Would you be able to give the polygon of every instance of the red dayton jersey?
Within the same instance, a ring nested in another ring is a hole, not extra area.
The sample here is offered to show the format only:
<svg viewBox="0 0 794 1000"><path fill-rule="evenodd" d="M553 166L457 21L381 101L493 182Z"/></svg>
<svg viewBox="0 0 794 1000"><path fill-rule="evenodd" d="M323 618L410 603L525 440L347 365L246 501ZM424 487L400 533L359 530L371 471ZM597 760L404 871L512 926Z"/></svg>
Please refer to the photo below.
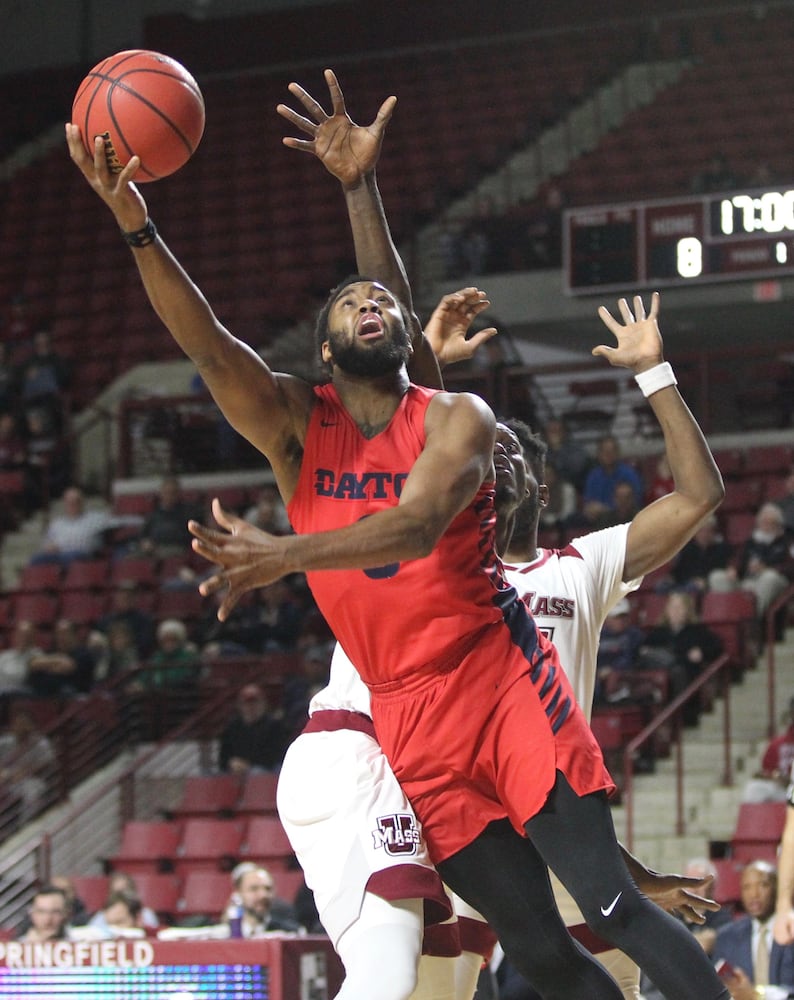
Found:
<svg viewBox="0 0 794 1000"><path fill-rule="evenodd" d="M433 552L425 558L367 569L313 571L308 577L315 600L338 639L367 684L381 684L436 665L443 667L469 635L504 618L500 605L515 596L504 579L494 549L493 482L482 485L473 501L454 520ZM309 425L299 481L288 510L294 529L303 534L345 527L379 511L397 505L404 482L425 444L425 412L436 391L411 385L388 426L371 440L363 435L342 404L331 384L316 388L317 401Z"/></svg>
<svg viewBox="0 0 794 1000"><path fill-rule="evenodd" d="M372 693L372 713L379 740L422 825L432 859L437 864L471 842L491 821L508 816L518 832L543 805L560 769L578 794L613 787L596 742L576 702L553 647L538 632L529 613L506 582L494 549L493 483L487 483L453 521L429 557L366 570L315 571L308 578L319 608ZM319 389L307 434L300 478L288 511L296 532L309 533L342 527L398 503L402 486L425 443L425 413L435 392L411 385L386 429L368 441L342 406L332 385Z"/></svg>

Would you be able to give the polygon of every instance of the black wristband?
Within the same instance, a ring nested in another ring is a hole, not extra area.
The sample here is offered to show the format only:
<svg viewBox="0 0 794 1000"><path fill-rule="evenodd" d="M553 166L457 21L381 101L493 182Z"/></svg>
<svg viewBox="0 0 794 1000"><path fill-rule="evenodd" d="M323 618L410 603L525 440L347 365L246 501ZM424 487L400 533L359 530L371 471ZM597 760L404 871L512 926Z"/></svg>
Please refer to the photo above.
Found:
<svg viewBox="0 0 794 1000"><path fill-rule="evenodd" d="M148 216L144 227L136 231L128 232L121 230L122 237L128 246L135 248L141 248L149 245L154 242L157 236L157 230L155 225Z"/></svg>

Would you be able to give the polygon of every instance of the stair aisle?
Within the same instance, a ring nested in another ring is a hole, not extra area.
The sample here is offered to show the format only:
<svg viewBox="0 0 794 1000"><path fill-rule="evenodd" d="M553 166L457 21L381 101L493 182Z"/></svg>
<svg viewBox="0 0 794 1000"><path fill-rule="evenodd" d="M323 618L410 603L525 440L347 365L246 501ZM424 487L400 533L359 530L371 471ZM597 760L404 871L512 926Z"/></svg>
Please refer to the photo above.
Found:
<svg viewBox="0 0 794 1000"><path fill-rule="evenodd" d="M702 715L699 726L685 730L683 750L684 758L684 796L686 833L680 836L675 833L676 801L675 756L658 761L654 774L634 776L634 829L633 852L646 864L661 870L682 870L689 858L710 856L713 845L730 840L745 784L756 770L767 743L767 659L763 654L754 669L746 672L741 683L732 685L730 694L733 782L729 788L721 784L723 769L723 708L721 699L716 702L712 712ZM776 645L776 700L782 714L794 690L794 630L789 628L785 641ZM625 805L612 808L618 837L625 842L626 832Z"/></svg>

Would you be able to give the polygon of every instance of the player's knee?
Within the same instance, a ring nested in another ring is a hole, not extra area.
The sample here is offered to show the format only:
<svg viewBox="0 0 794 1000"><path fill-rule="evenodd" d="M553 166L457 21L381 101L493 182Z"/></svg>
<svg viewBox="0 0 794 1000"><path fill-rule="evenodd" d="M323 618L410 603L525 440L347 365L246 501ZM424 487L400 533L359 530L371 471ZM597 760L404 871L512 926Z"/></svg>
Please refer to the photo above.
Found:
<svg viewBox="0 0 794 1000"><path fill-rule="evenodd" d="M627 891L623 891L617 894L615 898L607 901L591 901L581 906L583 915L588 926L593 932L606 941L616 944L622 940L638 914L640 906L640 901L636 895Z"/></svg>

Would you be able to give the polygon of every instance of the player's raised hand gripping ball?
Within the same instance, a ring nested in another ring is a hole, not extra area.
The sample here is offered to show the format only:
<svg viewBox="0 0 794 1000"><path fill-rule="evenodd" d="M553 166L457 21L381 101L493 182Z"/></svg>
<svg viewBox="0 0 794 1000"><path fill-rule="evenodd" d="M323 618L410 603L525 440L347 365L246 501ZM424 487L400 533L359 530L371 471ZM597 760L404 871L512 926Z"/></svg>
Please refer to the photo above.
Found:
<svg viewBox="0 0 794 1000"><path fill-rule="evenodd" d="M89 155L93 157L95 136L102 135L111 171L119 172L134 154L142 161L133 179L137 182L153 181L173 173L186 163L197 147L203 133L205 122L205 108L202 93L195 79L179 62L165 55L147 50L126 50L104 59L89 72L78 88L72 107L72 122L79 126L83 143Z"/></svg>

